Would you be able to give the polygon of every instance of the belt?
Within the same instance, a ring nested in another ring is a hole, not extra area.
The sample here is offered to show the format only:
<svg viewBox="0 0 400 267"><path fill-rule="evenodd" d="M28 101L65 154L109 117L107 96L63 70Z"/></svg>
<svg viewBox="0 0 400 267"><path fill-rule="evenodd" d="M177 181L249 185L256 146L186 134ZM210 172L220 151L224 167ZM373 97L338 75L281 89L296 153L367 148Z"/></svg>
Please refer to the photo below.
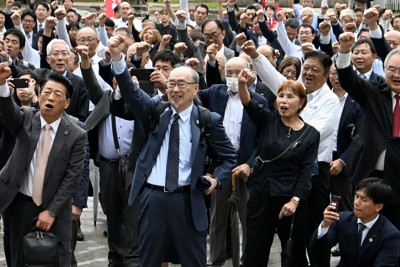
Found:
<svg viewBox="0 0 400 267"><path fill-rule="evenodd" d="M190 192L190 185L182 186L180 186L173 191L168 191L168 189L163 186L159 186L147 183L145 183L145 187L150 189L153 190L160 191L166 193L175 193Z"/></svg>
<svg viewBox="0 0 400 267"><path fill-rule="evenodd" d="M103 157L104 156L100 156L100 159L104 162L108 164L113 166L118 165L119 165L120 160L119 159L111 160L108 159Z"/></svg>

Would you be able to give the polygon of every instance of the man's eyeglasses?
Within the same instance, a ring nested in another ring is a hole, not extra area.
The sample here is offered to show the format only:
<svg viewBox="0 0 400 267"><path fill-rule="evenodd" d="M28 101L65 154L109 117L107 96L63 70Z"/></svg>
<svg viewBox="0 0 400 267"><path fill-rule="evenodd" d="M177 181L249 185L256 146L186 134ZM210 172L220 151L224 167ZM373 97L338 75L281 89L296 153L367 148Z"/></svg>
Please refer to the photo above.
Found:
<svg viewBox="0 0 400 267"><path fill-rule="evenodd" d="M21 21L28 24L33 24L35 21L34 20L24 19Z"/></svg>
<svg viewBox="0 0 400 267"><path fill-rule="evenodd" d="M187 88L189 84L198 84L195 82L187 82L181 81L177 82L173 81L167 81L166 84L167 85L168 89L172 89L176 87L177 85L179 89L185 89Z"/></svg>
<svg viewBox="0 0 400 267"><path fill-rule="evenodd" d="M388 66L386 69L386 72L389 74L393 75L395 74L400 75L400 68L397 68L392 66Z"/></svg>
<svg viewBox="0 0 400 267"><path fill-rule="evenodd" d="M217 39L220 35L222 32L222 31L218 33L216 32L214 32L210 34L206 33L207 34L202 34L204 35L204 39L208 40L211 39Z"/></svg>
<svg viewBox="0 0 400 267"><path fill-rule="evenodd" d="M67 51L54 51L50 53L50 56L57 57L57 59L60 55L64 58L65 58L69 56L69 52Z"/></svg>

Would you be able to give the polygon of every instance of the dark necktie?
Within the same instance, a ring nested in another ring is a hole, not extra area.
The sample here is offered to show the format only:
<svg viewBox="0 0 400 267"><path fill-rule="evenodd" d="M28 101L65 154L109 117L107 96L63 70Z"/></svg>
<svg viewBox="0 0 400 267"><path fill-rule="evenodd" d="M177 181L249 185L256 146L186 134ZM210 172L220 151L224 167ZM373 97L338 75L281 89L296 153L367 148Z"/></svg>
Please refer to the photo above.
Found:
<svg viewBox="0 0 400 267"><path fill-rule="evenodd" d="M38 30L39 32L42 28L42 24L39 24L38 26Z"/></svg>
<svg viewBox="0 0 400 267"><path fill-rule="evenodd" d="M399 104L400 96L398 95L393 96L395 97L396 102L393 114L393 129L392 134L393 132L393 137L400 137L400 102Z"/></svg>
<svg viewBox="0 0 400 267"><path fill-rule="evenodd" d="M179 169L179 121L179 116L177 112L173 117L173 122L170 129L168 155L166 173L166 179L165 186L168 191L172 192L178 187Z"/></svg>
<svg viewBox="0 0 400 267"><path fill-rule="evenodd" d="M363 230L368 226L364 225L366 224L358 223L358 228L359 226L358 233L358 247L361 247L362 243L362 236Z"/></svg>

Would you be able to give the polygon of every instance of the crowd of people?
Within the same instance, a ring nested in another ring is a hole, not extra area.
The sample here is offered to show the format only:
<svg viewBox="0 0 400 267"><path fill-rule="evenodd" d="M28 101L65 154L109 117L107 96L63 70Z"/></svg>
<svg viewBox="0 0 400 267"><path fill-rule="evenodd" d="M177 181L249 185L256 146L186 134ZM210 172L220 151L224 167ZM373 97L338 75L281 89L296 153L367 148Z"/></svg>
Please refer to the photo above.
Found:
<svg viewBox="0 0 400 267"><path fill-rule="evenodd" d="M113 8L113 18L108 17L102 7L99 13L80 14L72 0L63 0L62 4L30 1L28 9L18 1L6 0L6 7L0 12L0 207L4 228L4 248L8 267L29 266L24 257L24 237L33 229L52 232L58 239L58 266L78 266L74 254L77 241L84 238L79 228L82 209L86 208L91 176L98 169L100 178L100 203L107 219L108 266L167 266L170 262L190 266L222 266L232 256L234 266L259 267L268 265L270 251L275 233L280 238L283 266L330 266L330 255L340 255L340 266L399 266L400 256L400 16L378 5L371 6L368 0L352 0L348 3L336 3L331 9L325 0L318 9L311 0L294 1L289 8L280 8L278 0L265 0L239 8L235 0L218 1L218 14L213 18L207 5L180 0L180 6L176 11L169 0L157 11L149 4L145 18L138 20L130 3L123 2ZM237 239L231 234L238 225L235 216L239 218L242 235L241 249L234 249Z"/></svg>

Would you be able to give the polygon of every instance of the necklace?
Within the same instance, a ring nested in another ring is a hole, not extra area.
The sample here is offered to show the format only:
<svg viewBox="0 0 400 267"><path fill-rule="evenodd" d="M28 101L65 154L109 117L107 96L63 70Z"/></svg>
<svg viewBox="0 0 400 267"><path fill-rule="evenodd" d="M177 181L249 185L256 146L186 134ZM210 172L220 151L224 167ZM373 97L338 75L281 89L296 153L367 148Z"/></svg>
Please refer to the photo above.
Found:
<svg viewBox="0 0 400 267"><path fill-rule="evenodd" d="M288 139L291 135L291 131L292 127L289 127L289 131L288 132L287 137Z"/></svg>

